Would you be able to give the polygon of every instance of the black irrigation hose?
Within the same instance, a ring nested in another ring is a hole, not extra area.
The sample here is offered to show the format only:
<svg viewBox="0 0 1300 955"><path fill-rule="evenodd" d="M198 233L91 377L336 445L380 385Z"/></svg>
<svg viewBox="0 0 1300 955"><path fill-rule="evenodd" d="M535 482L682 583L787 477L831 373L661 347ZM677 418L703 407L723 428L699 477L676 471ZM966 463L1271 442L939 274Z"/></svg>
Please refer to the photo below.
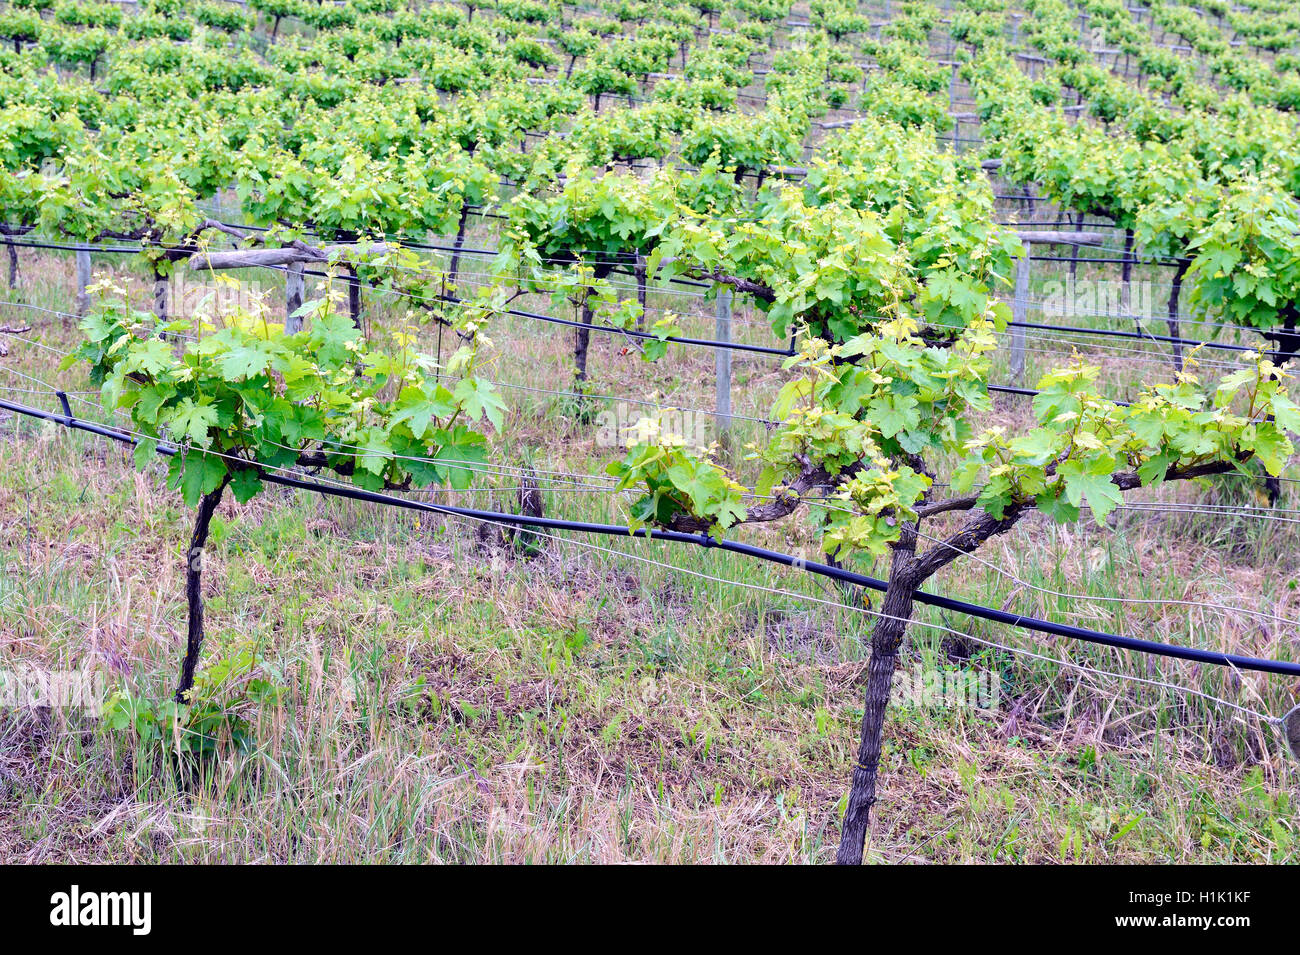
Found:
<svg viewBox="0 0 1300 955"><path fill-rule="evenodd" d="M713 288L713 284L694 280L681 278L680 276L674 276L668 280L673 284L689 287L704 289L708 289ZM636 277L635 273L624 268L616 268L612 269L613 273L626 276ZM647 288L651 280L647 277Z"/></svg>
<svg viewBox="0 0 1300 955"><path fill-rule="evenodd" d="M718 348L784 357L790 357L796 352L791 348L779 348L741 343L672 336L661 338L653 333L604 325L590 324L512 308L498 309L490 308L487 310L538 321L641 339L659 340L675 344ZM15 243L26 247L70 251L88 251L85 247L34 242L30 243ZM142 249L111 247L96 247L93 251L138 254ZM438 295L434 300L457 305L472 305L462 300L448 295ZM303 274L319 277L330 278L329 273L316 270L304 269ZM390 291L381 285L357 281L359 285L378 291ZM287 271L287 267L272 265L254 265L249 267Z"/></svg>
<svg viewBox="0 0 1300 955"><path fill-rule="evenodd" d="M1026 257L1031 261L1036 261L1085 264L1158 265L1166 267L1174 267L1185 262L1189 263L1193 260L1189 258L1151 259L1115 257L1052 256L1030 255Z"/></svg>
<svg viewBox="0 0 1300 955"><path fill-rule="evenodd" d="M1110 329L1099 329L1010 321L1007 326L1059 332L1135 339L1242 352L1260 350L1248 346L1188 339L1152 333ZM547 322L647 339L659 339L651 333L596 325L585 326L579 322L513 309L505 309L505 313ZM790 350L733 343L722 343L705 339L690 339L671 336L661 340L673 343L726 348L788 357L794 353ZM76 245L12 240L11 244L21 247L65 251L87 251L136 254L143 250L134 248ZM438 251L453 251L453 247L424 244L407 244L407 247ZM464 304L461 300L448 296L438 296L441 300L454 304ZM705 288L712 287L707 284L683 280L682 284ZM304 273L320 277L328 277L326 273L308 270ZM1013 389L989 386L991 390L1020 393ZM1046 256L1045 260L1067 262L1071 260ZM461 248L461 252L489 252L485 250ZM259 267L285 271L284 267L264 265ZM384 290L379 285L361 283L372 289ZM1080 259L1079 261L1103 262L1112 260Z"/></svg>
<svg viewBox="0 0 1300 955"><path fill-rule="evenodd" d="M503 313L544 322L643 339L662 340L669 343L736 350L785 357L789 357L795 354L793 347L784 349L735 343L724 343L713 340L686 338L671 336L661 339L647 332L596 325L586 325L580 322L514 309L498 310ZM994 392L1030 396L1040 394L1037 390L988 384L986 390ZM81 247L44 243L16 243L27 247L58 250L81 250ZM136 254L142 250L138 249L96 246L94 251ZM467 304L453 296L439 295L438 300L453 304ZM287 272L287 266L259 265L254 267ZM328 273L305 269L303 274L328 278ZM359 283L373 290L385 291L384 287L369 283ZM1115 401L1116 405L1127 406L1126 402Z"/></svg>
<svg viewBox="0 0 1300 955"><path fill-rule="evenodd" d="M1150 340L1242 352L1259 350L1247 346L1192 340L1143 332L1050 325L1010 321L1007 325L1023 328ZM658 338L652 334L597 326L582 326L582 323L516 310L506 310L508 314L561 324L617 332L640 338ZM788 356L793 354L792 350L764 349L760 346L750 346L712 342L713 346ZM401 243L406 247L437 251L458 251L451 247L410 243ZM711 343L707 340L697 340L669 337L662 340L682 344L704 345ZM703 288L711 288L708 284L681 279L680 284ZM490 250L463 249L459 252L491 254ZM1127 260L1080 259L1079 261L1101 262L1114 261L1122 263ZM446 296L439 296L445 301L460 304L460 300ZM1047 256L1045 260L1067 262L1071 260ZM325 272L309 272L313 276L325 276ZM1009 390L990 386L992 390Z"/></svg>
<svg viewBox="0 0 1300 955"><path fill-rule="evenodd" d="M141 247L130 247L108 246L97 244L92 245L84 244L62 244L34 241L10 241L7 243L27 248L83 252L138 254L145 250Z"/></svg>
<svg viewBox="0 0 1300 955"><path fill-rule="evenodd" d="M702 347L720 348L789 358L796 353L792 346L784 349L738 343L725 343L714 340L671 336L661 339L649 332L598 325L586 325L580 322L522 310L505 308L497 312L549 323L642 339L661 340L670 343ZM1040 392L1032 389L987 384L987 391L1035 397ZM14 242L25 247L66 251L70 250L83 251L85 247L34 242L26 243ZM92 251L137 254L141 249L96 246ZM1061 331L1120 334L1106 330L1092 330L1060 327ZM438 295L437 300L460 305L467 304L454 296ZM254 267L287 272L287 266L259 265ZM306 275L328 278L329 273L304 269ZM387 291L383 287L370 283L358 282L371 290ZM1022 327L1049 329L1053 327L1011 322ZM1188 340L1187 344L1211 344ZM1140 337L1155 337L1131 333L1125 334ZM1127 406L1126 402L1116 401L1116 405ZM1232 346L1244 350L1251 350L1241 346Z"/></svg>
<svg viewBox="0 0 1300 955"><path fill-rule="evenodd" d="M996 386L996 390L1003 393L1032 397L1036 397L1040 392L1036 390L1022 387L1008 386ZM995 390L995 386L988 385L989 390Z"/></svg>
<svg viewBox="0 0 1300 955"><path fill-rule="evenodd" d="M1010 321L1007 326L1050 331L1136 339L1241 352L1260 350L1248 346L1180 338L1161 334L1110 329L1099 329ZM593 325L584 327L582 323L508 308L508 314L554 323L622 334L638 338L655 339L659 337L650 333ZM680 344L707 345L788 357L794 353L788 349L777 349L733 343L722 344L708 340L670 337L661 340ZM68 251L93 251L135 254L142 250L122 247L79 246L11 240L10 244L22 247ZM403 247L434 251L457 251L473 254L494 254L489 250L466 248L456 249L452 246L402 242ZM1077 262L1126 263L1134 260L1078 258ZM1030 256L1033 260L1071 262L1070 258ZM682 279L678 284L704 288L712 287L708 284ZM442 300L455 304L463 304L460 300L447 296L439 296ZM325 272L307 271L312 276L327 277ZM284 269L277 266L259 266L266 268ZM990 386L992 390L1009 390ZM381 287L369 284L373 290Z"/></svg>
<svg viewBox="0 0 1300 955"><path fill-rule="evenodd" d="M1261 351L1261 349L1244 345L1187 339L1143 331L1134 331L1111 329L1094 329L1071 326L1065 326L1009 321L1007 327L1012 327L1070 333L1079 333L1110 337L1126 338L1202 347L1240 352Z"/></svg>
<svg viewBox="0 0 1300 955"><path fill-rule="evenodd" d="M474 255L495 256L498 250L463 245L458 246L417 241L395 233L384 235L384 241L391 241L404 248L426 251L434 251ZM593 259L603 264L615 264L636 265L637 254L632 252L598 252L578 249L569 251L575 255ZM711 288L710 284L673 276L669 281L676 284L701 288ZM271 227L221 222L225 226L235 229L244 229L260 232L269 232ZM468 207L472 215L500 218L508 217L482 213L473 207ZM303 232L320 238L321 234L317 229L305 228Z"/></svg>
<svg viewBox="0 0 1300 955"><path fill-rule="evenodd" d="M483 306L486 310L499 314L505 314L537 321L640 339L663 341L668 343L704 347L718 348L784 357L789 357L795 354L794 348L782 348L673 336L661 338L653 333L604 325L593 324L510 308L494 308ZM453 296L443 294L436 296L434 300L450 304L475 307L473 304ZM304 269L303 274L315 277L330 277L328 272ZM380 291L388 290L381 286L371 283L359 282L363 286ZM284 270L283 266L268 265L259 267Z"/></svg>
<svg viewBox="0 0 1300 955"><path fill-rule="evenodd" d="M357 501L498 523L617 537L628 537L693 544L734 553L809 572L835 580L884 592L888 586L886 581L817 562L735 541L714 539L707 534L641 528L634 531L625 526L571 521L558 518L536 517L415 501L350 486L332 486L264 472L261 479L278 485ZM1004 611L918 590L914 599L928 605L1031 631L1127 650L1256 672L1300 676L1300 664L1172 645L1073 626ZM73 417L65 393L56 392L64 410L61 414L0 399L0 409L49 421L132 445L139 444L134 436ZM159 442L156 453L175 456L179 449Z"/></svg>
<svg viewBox="0 0 1300 955"><path fill-rule="evenodd" d="M399 236L392 238L385 236L385 241L392 241L404 248L426 251L433 251L474 255L492 256L497 254L497 250L479 248L465 245L459 246L419 242ZM85 244L77 245L11 241L12 244L24 247L68 251L138 253L141 249ZM575 250L574 254L588 257L601 256L600 261L606 264L617 264L636 265L636 253L606 252L594 253L590 250ZM675 276L667 280L672 284L704 289L712 288L711 284ZM260 232L270 232L269 227L221 222L225 226L235 229L243 229ZM321 233L312 229L303 229L305 233L319 237ZM615 268L621 274L633 274Z"/></svg>
<svg viewBox="0 0 1300 955"><path fill-rule="evenodd" d="M986 384L986 390L994 392L1030 397L1035 397L1043 393L1038 390L1021 387ZM1132 403L1113 399L1105 399L1110 401L1115 405L1119 407L1130 407Z"/></svg>
<svg viewBox="0 0 1300 955"><path fill-rule="evenodd" d="M1035 230L1048 231L1061 231L1061 224L1044 221L1029 221L1031 222L994 220L993 224L1003 227L1013 227L1017 229L1031 232ZM1073 225L1077 225L1080 230L1105 229L1120 230L1120 227L1111 222L1099 221L1092 222L1086 221L1079 223L1069 223Z"/></svg>

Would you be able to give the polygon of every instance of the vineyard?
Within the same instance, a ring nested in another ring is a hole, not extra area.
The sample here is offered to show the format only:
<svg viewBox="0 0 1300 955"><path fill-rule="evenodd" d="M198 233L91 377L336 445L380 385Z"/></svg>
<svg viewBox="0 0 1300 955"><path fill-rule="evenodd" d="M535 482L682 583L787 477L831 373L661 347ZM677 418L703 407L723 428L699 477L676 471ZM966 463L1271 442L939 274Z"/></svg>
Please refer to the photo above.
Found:
<svg viewBox="0 0 1300 955"><path fill-rule="evenodd" d="M1300 740L1300 385L1300 9L1285 0L591 0L3 0L0 20L0 604L0 860L17 861L1295 862ZM95 707L52 704L50 673L94 690Z"/></svg>

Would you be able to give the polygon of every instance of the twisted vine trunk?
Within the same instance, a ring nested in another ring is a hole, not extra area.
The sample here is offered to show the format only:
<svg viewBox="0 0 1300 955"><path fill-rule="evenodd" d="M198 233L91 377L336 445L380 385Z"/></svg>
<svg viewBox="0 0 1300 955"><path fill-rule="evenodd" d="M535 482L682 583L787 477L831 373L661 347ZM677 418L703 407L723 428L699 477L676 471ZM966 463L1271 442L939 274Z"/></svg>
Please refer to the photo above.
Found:
<svg viewBox="0 0 1300 955"><path fill-rule="evenodd" d="M836 861L837 865L859 865L862 861L871 808L876 801L876 790L886 711L899 650L913 610L913 598L918 585L913 572L915 562L909 550L899 548L894 551L889 580L880 616L873 630L871 655L868 667L864 713L857 756Z"/></svg>
<svg viewBox="0 0 1300 955"><path fill-rule="evenodd" d="M522 515L534 517L542 517L544 512L544 503L541 491L534 471L527 469L522 473L518 499L518 512ZM537 533L522 525L514 531L512 542L516 552L526 557L531 557L540 553L543 545Z"/></svg>
<svg viewBox="0 0 1300 955"><path fill-rule="evenodd" d="M448 283L454 291L457 283L459 267L462 255L462 251L470 212L468 205L462 199L462 208L459 219L458 229L454 244L453 252L448 271Z"/></svg>
<svg viewBox="0 0 1300 955"><path fill-rule="evenodd" d="M636 323L636 329L643 331L646 326L646 317L645 312L647 305L647 258L638 250L634 272L637 286L637 300L641 310Z"/></svg>
<svg viewBox="0 0 1300 955"><path fill-rule="evenodd" d="M363 331L362 315L362 306L361 285L355 269L349 267L346 272L346 279L348 287L348 304L350 317L355 328Z"/></svg>
<svg viewBox="0 0 1300 955"><path fill-rule="evenodd" d="M1135 317L1131 315L1131 280L1133 260L1132 253L1135 238L1133 229L1126 229L1125 234L1121 286L1121 308L1126 319Z"/></svg>
<svg viewBox="0 0 1300 955"><path fill-rule="evenodd" d="M202 561L212 517L221 499L229 479L225 478L216 489L201 498L198 508L189 549L187 553L186 590L188 610L187 647L175 696L176 703L185 703L187 694L193 688L196 668L204 637L204 611L202 597Z"/></svg>
<svg viewBox="0 0 1300 955"><path fill-rule="evenodd" d="M1179 260L1175 273L1172 280L1166 321L1170 336L1180 340L1179 303L1183 279L1190 265L1190 261L1184 258ZM1176 371L1181 371L1183 367L1183 360L1181 342L1176 340L1173 344L1173 362Z"/></svg>
<svg viewBox="0 0 1300 955"><path fill-rule="evenodd" d="M575 330L574 354L575 374L575 381L580 383L586 381L588 376L587 367L587 362L590 340L590 327L593 322L593 311L590 302L590 295L584 296L581 312L581 326Z"/></svg>
<svg viewBox="0 0 1300 955"><path fill-rule="evenodd" d="M1300 319L1300 306L1294 303L1285 307L1280 314L1284 317L1282 328L1268 333L1263 336L1276 342L1278 346L1272 357L1273 361L1280 366L1300 355L1300 332L1297 332L1297 323Z"/></svg>
<svg viewBox="0 0 1300 955"><path fill-rule="evenodd" d="M1271 357L1278 366L1283 365L1300 355L1300 333L1297 333L1297 322L1300 318L1300 307L1293 303L1282 309L1283 327L1267 333L1263 336L1274 341L1278 347ZM1282 486L1280 477L1266 476L1264 483L1270 507L1275 507L1281 496ZM1267 420L1274 420L1271 414Z"/></svg>
<svg viewBox="0 0 1300 955"><path fill-rule="evenodd" d="M588 379L588 356L590 341L590 327L593 323L594 311L591 302L591 292L589 289L584 296L581 308L581 325L575 329L574 348L575 382L582 383ZM593 268L593 278L597 280L605 278L612 269L611 265L602 264Z"/></svg>

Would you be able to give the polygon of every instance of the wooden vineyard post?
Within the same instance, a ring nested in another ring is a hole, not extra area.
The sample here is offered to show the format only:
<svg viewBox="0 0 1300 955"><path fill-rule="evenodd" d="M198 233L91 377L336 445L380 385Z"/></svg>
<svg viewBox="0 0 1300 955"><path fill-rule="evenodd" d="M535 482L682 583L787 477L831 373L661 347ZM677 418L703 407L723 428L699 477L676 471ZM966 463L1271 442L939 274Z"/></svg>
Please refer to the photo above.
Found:
<svg viewBox="0 0 1300 955"><path fill-rule="evenodd" d="M76 253L77 288L76 303L76 313L78 317L85 316L89 306L89 297L87 289L91 282L92 270L91 258L89 248L79 248Z"/></svg>
<svg viewBox="0 0 1300 955"><path fill-rule="evenodd" d="M1024 324L1027 319L1031 261L1027 248L1026 252L1017 259L1015 287L1013 307L1013 325L1011 331L1012 346L1010 364L1010 372L1013 383L1020 384L1025 370L1025 331Z"/></svg>
<svg viewBox="0 0 1300 955"><path fill-rule="evenodd" d="M304 297L304 266L302 262L292 262L286 268L286 308L285 331L287 335L295 334L301 330L303 325L302 316L295 314L302 306Z"/></svg>
<svg viewBox="0 0 1300 955"><path fill-rule="evenodd" d="M719 441L724 443L731 424L732 401L731 397L732 351L729 347L715 347L716 375L715 421ZM728 343L732 341L732 294L730 290L719 291L716 302L716 341Z"/></svg>
<svg viewBox="0 0 1300 955"><path fill-rule="evenodd" d="M8 286L11 290L16 288L19 274L19 261L17 247L13 241L15 233L6 228L0 227L0 234L4 235L8 251L9 261Z"/></svg>
<svg viewBox="0 0 1300 955"><path fill-rule="evenodd" d="M1011 326L1012 339L1011 374L1017 384L1024 372L1025 356L1025 324L1028 312L1031 251L1034 245L1047 244L1062 244L1074 247L1073 260L1077 255L1077 248L1081 246L1100 246L1105 238L1099 233L1044 231L1023 231L1016 234L1026 248L1025 253L1018 259L1013 307L1013 322L1022 323Z"/></svg>
<svg viewBox="0 0 1300 955"><path fill-rule="evenodd" d="M976 114L968 112L957 112L949 114L953 122L952 141L952 147L954 154L961 152L961 142L960 131L962 122L977 119Z"/></svg>

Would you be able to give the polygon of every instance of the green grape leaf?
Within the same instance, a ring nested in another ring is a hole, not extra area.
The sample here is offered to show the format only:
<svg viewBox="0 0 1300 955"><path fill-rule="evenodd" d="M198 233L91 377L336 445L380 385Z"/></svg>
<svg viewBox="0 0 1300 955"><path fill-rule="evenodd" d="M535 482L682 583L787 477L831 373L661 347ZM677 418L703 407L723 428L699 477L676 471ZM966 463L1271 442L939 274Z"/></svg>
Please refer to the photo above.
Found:
<svg viewBox="0 0 1300 955"><path fill-rule="evenodd" d="M503 416L506 406L497 393L493 384L485 379L475 378L463 378L456 386L452 396L461 404L471 421L485 416L499 432L503 425Z"/></svg>
<svg viewBox="0 0 1300 955"><path fill-rule="evenodd" d="M1242 448L1253 451L1256 458L1260 460L1268 474L1275 476L1279 475L1293 449L1292 444L1286 436L1273 422L1265 421L1249 425L1242 432L1239 443Z"/></svg>
<svg viewBox="0 0 1300 955"><path fill-rule="evenodd" d="M195 451L191 451L177 459L183 459L183 472L179 485L185 503L190 506L196 506L202 496L216 490L221 484L227 473L227 467L223 459L217 455Z"/></svg>
<svg viewBox="0 0 1300 955"><path fill-rule="evenodd" d="M257 495L263 489L263 482L259 473L251 468L241 468L233 473L230 484L231 491L239 503L245 503Z"/></svg>
<svg viewBox="0 0 1300 955"><path fill-rule="evenodd" d="M1115 461L1107 454L1094 459L1083 461L1068 459L1060 465L1057 472L1065 484L1065 495L1071 505L1079 507L1086 501L1098 524L1103 524L1106 516L1117 506L1123 503L1123 494L1111 479Z"/></svg>
<svg viewBox="0 0 1300 955"><path fill-rule="evenodd" d="M187 397L182 399L166 423L178 437L187 437L197 445L204 447L210 442L209 429L219 425L219 410L211 404L200 403L196 404L191 398Z"/></svg>

